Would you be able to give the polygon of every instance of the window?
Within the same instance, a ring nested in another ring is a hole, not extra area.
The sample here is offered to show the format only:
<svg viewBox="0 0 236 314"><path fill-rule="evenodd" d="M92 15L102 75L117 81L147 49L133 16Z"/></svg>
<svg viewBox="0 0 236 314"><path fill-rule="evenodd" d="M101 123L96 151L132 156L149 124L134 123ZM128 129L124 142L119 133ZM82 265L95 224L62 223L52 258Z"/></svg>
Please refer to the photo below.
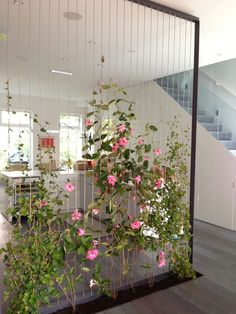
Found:
<svg viewBox="0 0 236 314"><path fill-rule="evenodd" d="M31 121L29 113L25 112L16 112L0 111L0 133L1 131L0 144L1 149L0 152L0 170L5 170L7 166L11 166L14 170L13 165L23 164L29 167L31 163L31 141L32 137L31 132Z"/></svg>
<svg viewBox="0 0 236 314"><path fill-rule="evenodd" d="M61 167L67 168L71 167L74 162L82 158L82 119L81 115L68 115L64 114L60 116L60 161Z"/></svg>

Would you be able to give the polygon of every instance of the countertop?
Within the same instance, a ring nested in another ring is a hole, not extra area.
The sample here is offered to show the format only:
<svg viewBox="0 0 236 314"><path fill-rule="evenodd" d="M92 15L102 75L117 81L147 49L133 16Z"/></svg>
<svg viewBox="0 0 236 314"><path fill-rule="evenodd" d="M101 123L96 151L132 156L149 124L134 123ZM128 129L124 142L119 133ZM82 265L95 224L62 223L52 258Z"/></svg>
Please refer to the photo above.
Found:
<svg viewBox="0 0 236 314"><path fill-rule="evenodd" d="M29 171L4 171L0 172L0 174L10 179L17 179L25 177L35 178L39 178L40 176L40 171L38 170L33 170ZM54 172L61 176L72 176L82 174L84 174L91 171L92 170L75 170L71 169L73 170L60 171L56 171Z"/></svg>

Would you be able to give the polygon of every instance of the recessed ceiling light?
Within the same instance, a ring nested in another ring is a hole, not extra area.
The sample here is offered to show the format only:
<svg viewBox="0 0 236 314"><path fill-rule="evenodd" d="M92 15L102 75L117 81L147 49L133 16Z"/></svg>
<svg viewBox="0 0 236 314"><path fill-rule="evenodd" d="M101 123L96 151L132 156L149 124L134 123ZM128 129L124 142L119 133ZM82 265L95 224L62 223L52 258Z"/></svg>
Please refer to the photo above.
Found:
<svg viewBox="0 0 236 314"><path fill-rule="evenodd" d="M72 75L74 73L65 71L57 70L52 69L51 72L53 73L65 75L72 76Z"/></svg>
<svg viewBox="0 0 236 314"><path fill-rule="evenodd" d="M22 0L13 0L13 4L23 5L24 3L24 1Z"/></svg>
<svg viewBox="0 0 236 314"><path fill-rule="evenodd" d="M77 12L73 12L69 11L68 12L64 12L63 16L68 19L71 20L78 20L82 19L82 15Z"/></svg>

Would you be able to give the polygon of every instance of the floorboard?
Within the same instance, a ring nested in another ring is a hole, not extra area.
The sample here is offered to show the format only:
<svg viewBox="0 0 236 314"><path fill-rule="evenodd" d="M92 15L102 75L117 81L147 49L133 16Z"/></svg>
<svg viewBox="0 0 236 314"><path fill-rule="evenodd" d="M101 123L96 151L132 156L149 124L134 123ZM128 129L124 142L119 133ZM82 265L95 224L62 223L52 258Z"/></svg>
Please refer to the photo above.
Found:
<svg viewBox="0 0 236 314"><path fill-rule="evenodd" d="M236 232L231 231L199 221L195 221L194 246L194 268L205 276L158 292L157 292L141 298L99 313L102 314L199 314L205 313L210 314L231 314L236 313ZM0 215L0 247L9 239L9 225L4 218ZM3 277L3 265L0 261L0 284L1 292L3 289L2 283ZM5 314L6 309L1 308L0 314Z"/></svg>
<svg viewBox="0 0 236 314"><path fill-rule="evenodd" d="M203 313L212 314L232 314L236 313L236 232L231 231L199 221L195 221L194 246L194 266L197 271L201 272L204 276L199 278L144 297L114 308L104 311L98 313L102 314L157 314L161 313L170 314L199 314Z"/></svg>

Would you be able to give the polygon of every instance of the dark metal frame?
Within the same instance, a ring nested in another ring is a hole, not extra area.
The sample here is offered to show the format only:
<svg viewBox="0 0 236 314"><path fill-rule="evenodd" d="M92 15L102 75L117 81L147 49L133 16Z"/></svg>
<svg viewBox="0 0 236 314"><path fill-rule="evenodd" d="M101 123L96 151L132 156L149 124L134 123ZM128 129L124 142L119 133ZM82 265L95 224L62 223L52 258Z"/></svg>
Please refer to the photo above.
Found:
<svg viewBox="0 0 236 314"><path fill-rule="evenodd" d="M191 154L190 177L190 219L191 231L192 235L194 232L194 207L195 185L195 179L196 157L196 148L197 126L197 107L198 85L198 79L199 57L199 37L200 23L199 18L183 12L177 10L161 4L148 0L128 0L128 1L156 10L190 21L195 24L194 45L194 57L193 80L192 107L192 118L191 141ZM190 241L191 253L190 258L191 264L193 260L193 236Z"/></svg>

